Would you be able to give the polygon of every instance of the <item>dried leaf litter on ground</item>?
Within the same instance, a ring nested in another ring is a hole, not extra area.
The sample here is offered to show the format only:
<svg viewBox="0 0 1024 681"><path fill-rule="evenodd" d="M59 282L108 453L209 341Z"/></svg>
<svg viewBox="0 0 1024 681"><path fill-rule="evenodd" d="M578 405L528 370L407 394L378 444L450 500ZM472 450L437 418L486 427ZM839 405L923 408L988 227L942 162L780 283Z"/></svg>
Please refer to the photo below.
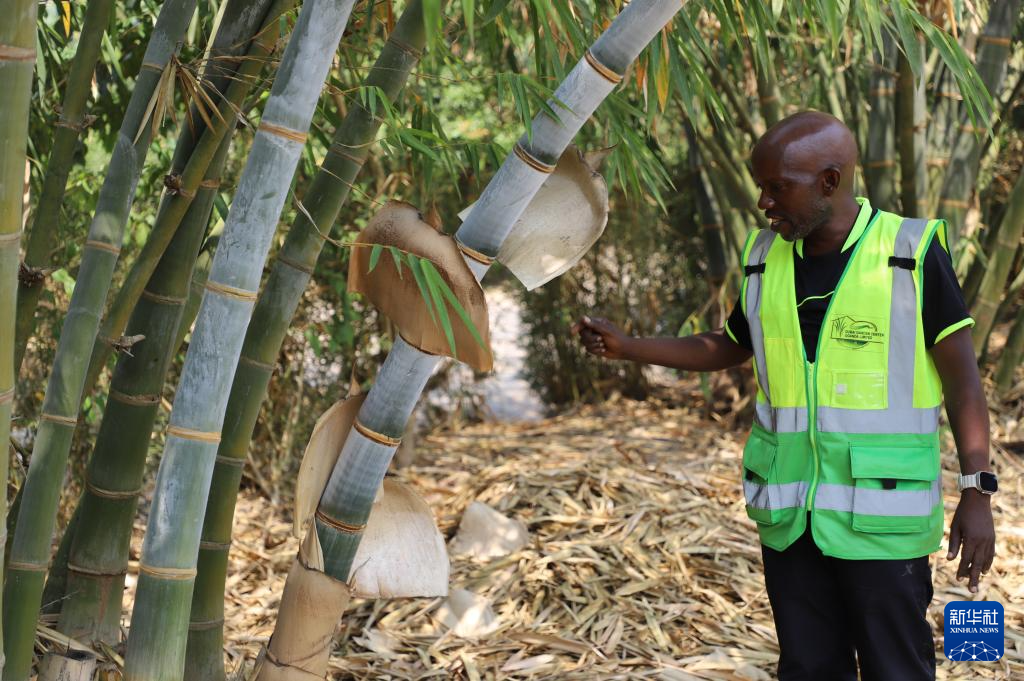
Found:
<svg viewBox="0 0 1024 681"><path fill-rule="evenodd" d="M354 600L343 618L331 662L332 678L343 679L555 679L772 679L778 651L763 581L756 530L744 513L739 474L744 433L728 431L690 409L653 402L620 401L531 424L483 424L422 439L419 465L400 471L397 478L417 489L432 507L445 538L454 537L465 509L477 500L528 526L532 543L508 556L481 563L453 554L451 585L486 599L497 620L496 631L474 638L458 637L437 620L443 599ZM240 500L228 582L226 643L229 663L243 678L272 632L283 583L298 544L291 534L291 509L246 492ZM1006 655L1000 663L973 665L946 662L941 651L942 606L948 601L972 598L940 551L932 556L936 594L928 615L937 634L938 679L1024 678L1024 511L1021 460L996 447L993 454L1004 490L993 500L999 544L995 566L983 582L983 596L1003 602L1006 612ZM954 458L947 453L942 464L947 529L956 502Z"/></svg>

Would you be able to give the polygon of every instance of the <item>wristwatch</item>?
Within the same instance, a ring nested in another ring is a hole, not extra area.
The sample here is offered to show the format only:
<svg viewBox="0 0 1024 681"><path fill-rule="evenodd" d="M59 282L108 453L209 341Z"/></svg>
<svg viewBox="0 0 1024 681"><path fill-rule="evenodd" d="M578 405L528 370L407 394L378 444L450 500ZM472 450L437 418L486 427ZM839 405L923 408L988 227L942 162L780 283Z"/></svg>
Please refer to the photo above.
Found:
<svg viewBox="0 0 1024 681"><path fill-rule="evenodd" d="M994 473L983 471L968 475L960 475L958 479L958 491L962 491L966 489L973 488L979 490L982 494L991 495L998 491L998 478Z"/></svg>

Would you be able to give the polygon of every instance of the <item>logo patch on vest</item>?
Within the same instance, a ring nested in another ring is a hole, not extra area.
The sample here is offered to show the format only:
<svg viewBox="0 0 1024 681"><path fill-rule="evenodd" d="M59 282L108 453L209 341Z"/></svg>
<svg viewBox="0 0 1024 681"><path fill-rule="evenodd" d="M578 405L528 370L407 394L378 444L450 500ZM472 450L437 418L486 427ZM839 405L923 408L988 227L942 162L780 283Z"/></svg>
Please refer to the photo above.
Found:
<svg viewBox="0 0 1024 681"><path fill-rule="evenodd" d="M843 347L851 349L860 349L867 348L878 352L886 341L886 333L879 330L879 324L869 319L859 319L846 315L832 320L830 326L830 337Z"/></svg>

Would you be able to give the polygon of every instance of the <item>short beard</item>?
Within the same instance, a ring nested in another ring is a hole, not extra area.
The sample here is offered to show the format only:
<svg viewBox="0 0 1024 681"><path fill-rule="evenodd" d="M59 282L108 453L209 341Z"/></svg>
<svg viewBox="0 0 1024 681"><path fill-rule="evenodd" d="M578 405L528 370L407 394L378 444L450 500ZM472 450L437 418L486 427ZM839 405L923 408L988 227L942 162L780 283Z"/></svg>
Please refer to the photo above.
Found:
<svg viewBox="0 0 1024 681"><path fill-rule="evenodd" d="M811 208L812 217L806 222L799 225L794 224L794 228L792 238L794 240L804 239L820 227L828 223L833 214L833 208L830 202L822 198L816 200L814 204Z"/></svg>

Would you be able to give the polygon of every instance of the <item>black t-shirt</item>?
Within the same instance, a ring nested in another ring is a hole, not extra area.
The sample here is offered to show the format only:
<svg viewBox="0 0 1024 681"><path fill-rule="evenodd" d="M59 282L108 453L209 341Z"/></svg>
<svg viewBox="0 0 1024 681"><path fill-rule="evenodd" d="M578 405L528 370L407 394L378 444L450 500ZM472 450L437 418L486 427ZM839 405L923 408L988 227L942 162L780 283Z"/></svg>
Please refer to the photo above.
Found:
<svg viewBox="0 0 1024 681"><path fill-rule="evenodd" d="M816 256L806 255L800 256L794 248L794 263L795 293L802 336L808 362L815 361L818 338L829 301L854 250L852 243L845 250ZM931 348L938 339L963 326L970 324L971 320L949 256L935 236L929 245L924 258L922 318L926 348ZM727 334L742 347L753 351L748 322L738 299L726 323Z"/></svg>

